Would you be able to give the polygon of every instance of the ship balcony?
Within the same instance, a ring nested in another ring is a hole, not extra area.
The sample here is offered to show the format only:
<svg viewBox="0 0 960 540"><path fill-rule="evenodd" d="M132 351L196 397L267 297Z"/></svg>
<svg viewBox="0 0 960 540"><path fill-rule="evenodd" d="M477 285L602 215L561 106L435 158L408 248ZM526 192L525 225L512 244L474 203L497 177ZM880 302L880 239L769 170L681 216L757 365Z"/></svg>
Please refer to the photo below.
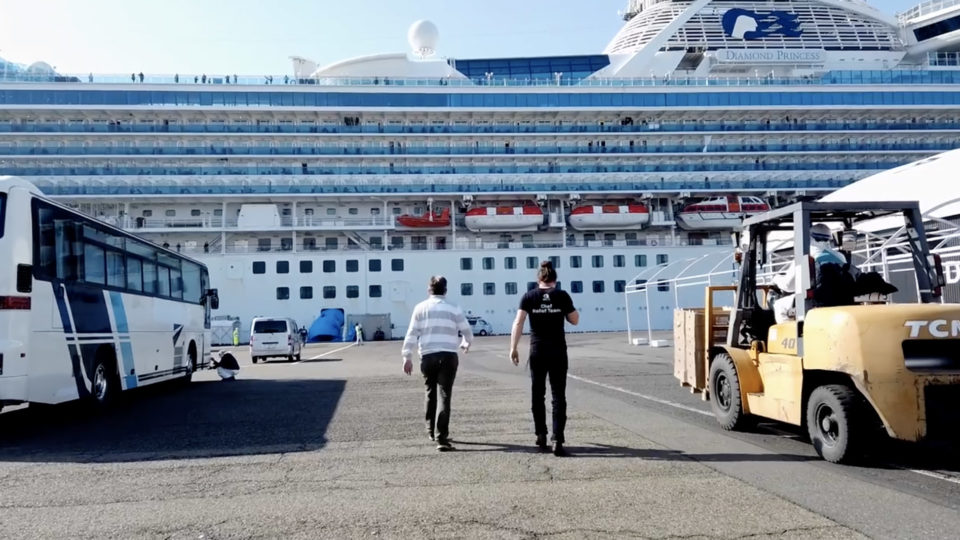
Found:
<svg viewBox="0 0 960 540"><path fill-rule="evenodd" d="M137 233L204 232L261 231L288 231L292 230L313 231L341 231L345 230L364 231L379 231L396 229L394 216L346 217L320 217L312 216L294 217L284 216L274 220L253 222L243 221L237 218L225 218L215 216L198 218L153 218L137 217L126 220L120 225L127 230Z"/></svg>

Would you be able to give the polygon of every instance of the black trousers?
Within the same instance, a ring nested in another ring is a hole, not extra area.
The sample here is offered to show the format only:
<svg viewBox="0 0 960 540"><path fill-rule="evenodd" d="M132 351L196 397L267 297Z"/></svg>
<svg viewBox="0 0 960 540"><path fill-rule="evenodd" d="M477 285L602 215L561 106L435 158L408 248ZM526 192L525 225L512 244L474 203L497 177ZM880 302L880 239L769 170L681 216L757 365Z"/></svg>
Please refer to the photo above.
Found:
<svg viewBox="0 0 960 540"><path fill-rule="evenodd" d="M450 414L452 389L458 367L458 354L453 352L440 352L424 355L421 359L421 371L424 378L425 388L425 414L426 426L429 433L435 434L438 441L447 440ZM439 411L437 395L439 389Z"/></svg>
<svg viewBox="0 0 960 540"><path fill-rule="evenodd" d="M553 440L560 443L565 443L564 432L566 420L566 409L567 405L565 394L568 360L565 353L531 355L529 361L532 392L532 411L534 422L535 432L538 436L547 434L545 404L546 382L549 377L552 397Z"/></svg>

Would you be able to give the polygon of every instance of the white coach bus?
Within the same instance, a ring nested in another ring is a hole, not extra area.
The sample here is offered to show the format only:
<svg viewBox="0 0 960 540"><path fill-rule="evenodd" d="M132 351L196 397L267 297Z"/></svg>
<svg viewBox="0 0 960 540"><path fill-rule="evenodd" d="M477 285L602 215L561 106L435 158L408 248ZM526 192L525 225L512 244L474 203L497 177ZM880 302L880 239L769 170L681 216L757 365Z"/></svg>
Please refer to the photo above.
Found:
<svg viewBox="0 0 960 540"><path fill-rule="evenodd" d="M188 381L194 371L206 366L209 355L210 310L218 308L217 290L211 289L205 265L45 199L37 188L21 178L0 177L0 406L28 402L52 404L83 398L104 406L124 390L177 378Z"/></svg>

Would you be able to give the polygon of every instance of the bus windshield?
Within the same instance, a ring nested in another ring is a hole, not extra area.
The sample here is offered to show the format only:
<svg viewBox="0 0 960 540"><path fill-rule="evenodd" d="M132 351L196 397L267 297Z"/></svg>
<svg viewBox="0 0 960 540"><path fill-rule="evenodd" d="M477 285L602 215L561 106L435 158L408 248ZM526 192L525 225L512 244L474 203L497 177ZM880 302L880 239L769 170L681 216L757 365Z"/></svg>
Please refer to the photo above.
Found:
<svg viewBox="0 0 960 540"><path fill-rule="evenodd" d="M3 236L4 230L5 212L6 193L0 193L0 238L4 237Z"/></svg>

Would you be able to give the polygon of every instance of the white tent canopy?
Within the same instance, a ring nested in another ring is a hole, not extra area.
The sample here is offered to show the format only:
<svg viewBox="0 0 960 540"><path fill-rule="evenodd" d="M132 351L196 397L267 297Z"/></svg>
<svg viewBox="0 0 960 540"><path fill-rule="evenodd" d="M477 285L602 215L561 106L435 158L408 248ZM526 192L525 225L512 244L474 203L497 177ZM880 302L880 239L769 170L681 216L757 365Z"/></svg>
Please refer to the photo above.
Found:
<svg viewBox="0 0 960 540"><path fill-rule="evenodd" d="M886 201L919 201L921 214L929 218L942 218L960 215L960 149L943 153L876 174L849 185L825 196L820 200L825 202Z"/></svg>

